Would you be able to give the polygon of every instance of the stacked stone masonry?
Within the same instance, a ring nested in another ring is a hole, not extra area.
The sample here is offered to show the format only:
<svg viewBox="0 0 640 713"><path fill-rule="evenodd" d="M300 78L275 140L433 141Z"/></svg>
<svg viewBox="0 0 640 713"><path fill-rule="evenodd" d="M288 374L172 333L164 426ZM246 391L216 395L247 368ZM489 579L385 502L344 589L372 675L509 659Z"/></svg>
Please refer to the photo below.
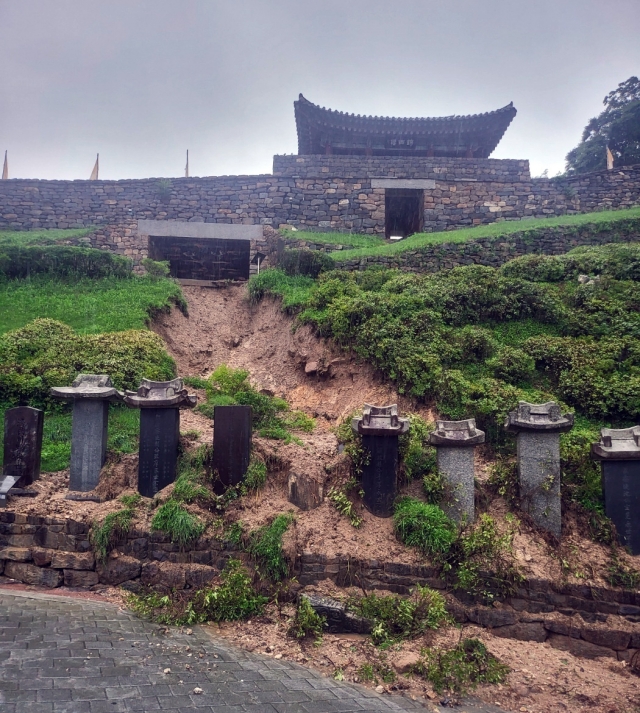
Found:
<svg viewBox="0 0 640 713"><path fill-rule="evenodd" d="M275 156L273 175L107 181L57 181L16 179L0 182L0 229L75 228L98 226L90 238L92 245L128 255L137 262L148 255L148 238L137 234L137 219L142 219L289 226L312 230L385 234L385 189L371 187L376 178L426 178L435 180L435 189L424 189L424 229L431 232L504 220L515 220L630 207L640 203L640 166L601 172L563 180L530 179L527 161L449 158L436 159L380 157L307 157Z"/></svg>
<svg viewBox="0 0 640 713"><path fill-rule="evenodd" d="M211 537L200 538L189 549L181 548L160 532L132 531L104 564L97 560L89 537L90 525L69 519L23 515L7 511L0 513L0 575L32 585L55 589L63 585L76 588L92 588L98 585L124 586L134 591L144 584L166 593L173 589L202 588L213 582L230 557L245 559L246 555L230 543ZM549 641L553 646L584 656L611 656L628 661L640 647L640 592L582 585L559 585L543 580L530 579L521 583L515 595L490 608L477 606L472 598L459 592L449 598L449 608L458 622L470 621L492 629L495 635L524 640ZM297 555L292 571L301 585L312 585L329 578L339 586L361 586L367 589L385 589L405 595L417 584L444 590L445 584L435 568L423 565L361 560L304 552Z"/></svg>

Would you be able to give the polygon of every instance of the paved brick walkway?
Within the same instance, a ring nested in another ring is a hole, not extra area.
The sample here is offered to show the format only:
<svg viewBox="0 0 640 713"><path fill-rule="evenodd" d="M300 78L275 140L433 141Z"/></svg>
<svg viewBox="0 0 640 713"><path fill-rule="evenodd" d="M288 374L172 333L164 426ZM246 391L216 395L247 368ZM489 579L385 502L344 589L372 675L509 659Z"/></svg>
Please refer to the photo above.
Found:
<svg viewBox="0 0 640 713"><path fill-rule="evenodd" d="M55 595L0 590L0 712L5 713L120 713L155 711L171 711L175 713L336 713L356 711L426 711L420 703L400 696L380 695L363 687L338 682L294 663L248 653L212 639L206 632L196 627L190 635L178 629L169 629L143 621L112 604ZM488 713L500 709L470 704L457 708L458 712Z"/></svg>

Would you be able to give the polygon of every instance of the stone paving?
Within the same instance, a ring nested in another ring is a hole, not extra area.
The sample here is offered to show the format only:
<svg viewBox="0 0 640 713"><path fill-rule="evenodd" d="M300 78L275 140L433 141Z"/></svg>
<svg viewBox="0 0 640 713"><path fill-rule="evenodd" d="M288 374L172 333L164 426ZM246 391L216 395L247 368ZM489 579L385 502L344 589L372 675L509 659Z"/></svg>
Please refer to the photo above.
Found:
<svg viewBox="0 0 640 713"><path fill-rule="evenodd" d="M10 592L0 589L0 712L5 713L120 713L155 711L203 713L336 713L356 711L425 711L424 704L399 696L381 695L363 687L339 682L291 662L248 653L213 639L203 629L183 630L163 627L143 621L113 604L84 599L28 592ZM489 713L500 709L471 703L455 709L459 712ZM433 706L429 710L452 710Z"/></svg>

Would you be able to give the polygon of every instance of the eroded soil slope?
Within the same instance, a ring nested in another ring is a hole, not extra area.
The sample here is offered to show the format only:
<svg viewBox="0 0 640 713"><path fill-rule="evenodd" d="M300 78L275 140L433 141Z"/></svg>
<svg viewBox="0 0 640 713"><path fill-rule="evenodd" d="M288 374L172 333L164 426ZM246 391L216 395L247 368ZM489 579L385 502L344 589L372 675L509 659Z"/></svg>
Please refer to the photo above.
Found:
<svg viewBox="0 0 640 713"><path fill-rule="evenodd" d="M429 411L418 409L412 401L398 395L397 391L367 364L360 363L328 342L317 338L307 325L292 331L293 319L282 312L277 301L266 298L258 304L250 303L245 285L236 285L221 289L190 287L182 288L189 305L188 318L176 309L157 318L152 327L165 341L170 352L177 362L179 374L207 376L220 364L247 369L255 386L287 399L293 408L303 410L332 424L366 402L381 405L398 402L401 411L417 411L430 418ZM315 365L329 370L323 375L305 373L305 367Z"/></svg>

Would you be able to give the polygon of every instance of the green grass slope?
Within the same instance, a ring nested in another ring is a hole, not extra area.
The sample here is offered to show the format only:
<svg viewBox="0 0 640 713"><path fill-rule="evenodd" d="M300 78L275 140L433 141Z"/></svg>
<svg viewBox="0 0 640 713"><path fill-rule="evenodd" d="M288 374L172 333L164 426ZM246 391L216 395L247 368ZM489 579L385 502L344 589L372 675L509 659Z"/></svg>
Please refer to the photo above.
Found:
<svg viewBox="0 0 640 713"><path fill-rule="evenodd" d="M330 254L337 260L344 260L375 256L389 256L424 247L446 243L462 243L481 238L506 236L518 232L533 232L548 228L561 227L573 228L589 224L601 227L632 219L640 219L640 207L625 210L601 212L541 219L527 219L519 221L505 221L469 228L462 228L449 231L416 234L395 243L358 247L351 250L334 251Z"/></svg>

